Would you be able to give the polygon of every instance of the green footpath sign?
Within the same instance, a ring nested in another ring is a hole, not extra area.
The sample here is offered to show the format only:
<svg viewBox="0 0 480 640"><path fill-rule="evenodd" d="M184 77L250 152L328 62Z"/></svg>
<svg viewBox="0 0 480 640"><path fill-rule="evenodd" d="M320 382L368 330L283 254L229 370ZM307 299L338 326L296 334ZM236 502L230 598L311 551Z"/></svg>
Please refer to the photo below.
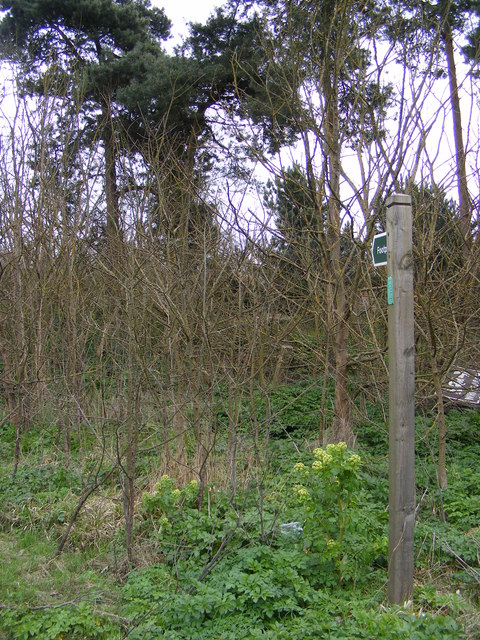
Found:
<svg viewBox="0 0 480 640"><path fill-rule="evenodd" d="M387 265L387 233L381 233L374 236L372 246L372 251L373 263L375 267L383 266Z"/></svg>

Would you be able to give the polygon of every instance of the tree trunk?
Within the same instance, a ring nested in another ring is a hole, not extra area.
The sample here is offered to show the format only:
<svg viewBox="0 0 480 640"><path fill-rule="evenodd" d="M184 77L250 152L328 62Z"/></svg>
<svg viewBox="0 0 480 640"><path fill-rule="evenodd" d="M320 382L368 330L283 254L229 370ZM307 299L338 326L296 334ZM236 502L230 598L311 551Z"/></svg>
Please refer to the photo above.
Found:
<svg viewBox="0 0 480 640"><path fill-rule="evenodd" d="M454 54L453 38L450 24L446 20L442 34L442 38L444 43L446 55L450 90L450 98L452 110L454 137L456 156L456 169L459 199L460 217L460 221L463 237L468 240L471 228L471 205L468 187L466 168L466 161L463 137L460 104Z"/></svg>
<svg viewBox="0 0 480 640"><path fill-rule="evenodd" d="M26 339L26 331L24 309L24 289L22 281L23 249L23 240L21 232L21 220L15 225L14 242L14 260L13 289L14 301L13 308L14 318L13 327L15 334L13 338L13 345L14 361L11 370L13 374L14 393L13 395L14 403L12 420L16 427L14 462L12 476L16 476L20 457L21 437L26 427L29 413L29 399L26 386L27 378L28 347Z"/></svg>
<svg viewBox="0 0 480 640"><path fill-rule="evenodd" d="M341 151L338 100L338 80L334 69L326 69L323 85L326 103L326 113L325 134L328 169L328 183L329 191L328 204L327 239L330 254L331 282L333 297L333 319L333 343L335 366L335 383L334 416L333 426L329 439L335 442L343 441L350 445L354 444L354 438L351 422L351 402L348 390L348 332L347 317L348 307L346 298L345 281L341 260L340 244L342 231L341 227L340 204L340 157Z"/></svg>
<svg viewBox="0 0 480 640"><path fill-rule="evenodd" d="M126 547L128 559L130 566L134 566L133 545L133 534L135 507L135 491L136 469L140 423L140 403L141 375L138 365L139 355L136 334L137 329L135 307L136 303L134 293L135 289L133 278L129 278L128 289L126 293L126 311L128 352L127 357L128 368L127 379L127 401L126 456L123 481L126 540Z"/></svg>
<svg viewBox="0 0 480 640"><path fill-rule="evenodd" d="M345 442L349 445L353 445L355 440L352 428L352 405L347 385L348 383L348 342L349 328L343 316L339 321L339 325L336 329L335 344L335 356L336 360L335 379L335 408L334 427L332 436L333 442ZM337 317L339 317L339 311L345 311L344 306L341 310L337 304Z"/></svg>
<svg viewBox="0 0 480 640"><path fill-rule="evenodd" d="M103 135L105 162L105 185L106 207L106 233L107 245L114 254L118 243L121 238L120 227L119 201L117 184L115 135L112 117L110 100L106 98L102 105Z"/></svg>
<svg viewBox="0 0 480 640"><path fill-rule="evenodd" d="M433 373L433 377L435 392L437 400L437 413L438 435L438 465L437 472L439 485L441 489L446 489L448 484L446 466L446 429L443 392L440 373L437 368L436 362L434 362Z"/></svg>

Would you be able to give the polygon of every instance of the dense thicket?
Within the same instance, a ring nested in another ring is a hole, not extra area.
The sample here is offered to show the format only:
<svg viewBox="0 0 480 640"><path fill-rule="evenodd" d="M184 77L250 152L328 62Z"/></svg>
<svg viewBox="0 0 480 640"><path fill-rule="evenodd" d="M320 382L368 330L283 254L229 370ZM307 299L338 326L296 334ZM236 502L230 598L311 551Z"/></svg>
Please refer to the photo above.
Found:
<svg viewBox="0 0 480 640"><path fill-rule="evenodd" d="M69 464L73 437L91 452L92 462L84 483L84 499L114 472L121 488L129 559L132 563L139 452L156 447L159 468L200 482L199 504L204 500L203 488L216 476L219 451L228 461L222 482L236 488L245 469L260 469L272 435L291 437L291 425L271 413L268 392L282 382L304 383L319 389L317 423L307 427L320 441L356 443L356 426L370 401L386 402L386 315L384 272L372 268L369 254L372 235L384 225L384 199L394 191L410 192L414 202L418 405L433 410L440 429L440 479L446 485L443 384L453 364L472 368L478 361L479 238L478 233L478 140L473 117L464 131L468 146L450 132L438 46L454 46L458 28L471 33L468 55L476 70L477 5L451 5L432 34L429 3L408 3L416 28L410 51L424 52L425 69L407 65L405 41L412 33L391 3L361 1L228 3L204 25L192 25L189 38L174 55L162 49L170 25L165 14L145 0L2 1L2 56L12 62L17 82L16 106L3 120L0 171L1 190L0 351L4 419L16 426L16 447L11 463L14 476L22 463L22 448L32 425L55 422L57 454ZM477 80L460 67L456 92ZM265 195L255 180L269 171ZM455 154L437 141L454 139ZM265 411L257 415L258 396L264 397ZM448 198L458 184L458 203Z"/></svg>

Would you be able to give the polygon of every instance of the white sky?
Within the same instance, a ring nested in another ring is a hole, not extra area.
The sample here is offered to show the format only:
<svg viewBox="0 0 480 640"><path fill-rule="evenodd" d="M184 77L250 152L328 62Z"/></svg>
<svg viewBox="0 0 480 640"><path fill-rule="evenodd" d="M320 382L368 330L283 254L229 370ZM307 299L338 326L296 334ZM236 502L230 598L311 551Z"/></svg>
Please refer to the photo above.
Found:
<svg viewBox="0 0 480 640"><path fill-rule="evenodd" d="M192 22L205 22L216 7L222 6L222 0L151 0L153 6L163 8L167 16L172 21L172 36L174 36L170 42L174 44L178 44L180 36L187 34L187 23Z"/></svg>

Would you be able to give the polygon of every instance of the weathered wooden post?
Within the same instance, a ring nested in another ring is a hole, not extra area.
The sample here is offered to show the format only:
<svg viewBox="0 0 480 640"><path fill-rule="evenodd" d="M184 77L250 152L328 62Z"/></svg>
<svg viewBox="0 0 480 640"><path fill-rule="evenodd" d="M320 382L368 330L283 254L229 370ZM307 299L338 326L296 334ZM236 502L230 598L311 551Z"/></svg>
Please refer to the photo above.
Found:
<svg viewBox="0 0 480 640"><path fill-rule="evenodd" d="M411 196L396 194L387 199L387 288L389 355L389 548L388 597L391 604L402 604L411 598L413 587L414 555L415 486L414 455L414 419L415 415L414 394L414 321L413 288L412 223Z"/></svg>

